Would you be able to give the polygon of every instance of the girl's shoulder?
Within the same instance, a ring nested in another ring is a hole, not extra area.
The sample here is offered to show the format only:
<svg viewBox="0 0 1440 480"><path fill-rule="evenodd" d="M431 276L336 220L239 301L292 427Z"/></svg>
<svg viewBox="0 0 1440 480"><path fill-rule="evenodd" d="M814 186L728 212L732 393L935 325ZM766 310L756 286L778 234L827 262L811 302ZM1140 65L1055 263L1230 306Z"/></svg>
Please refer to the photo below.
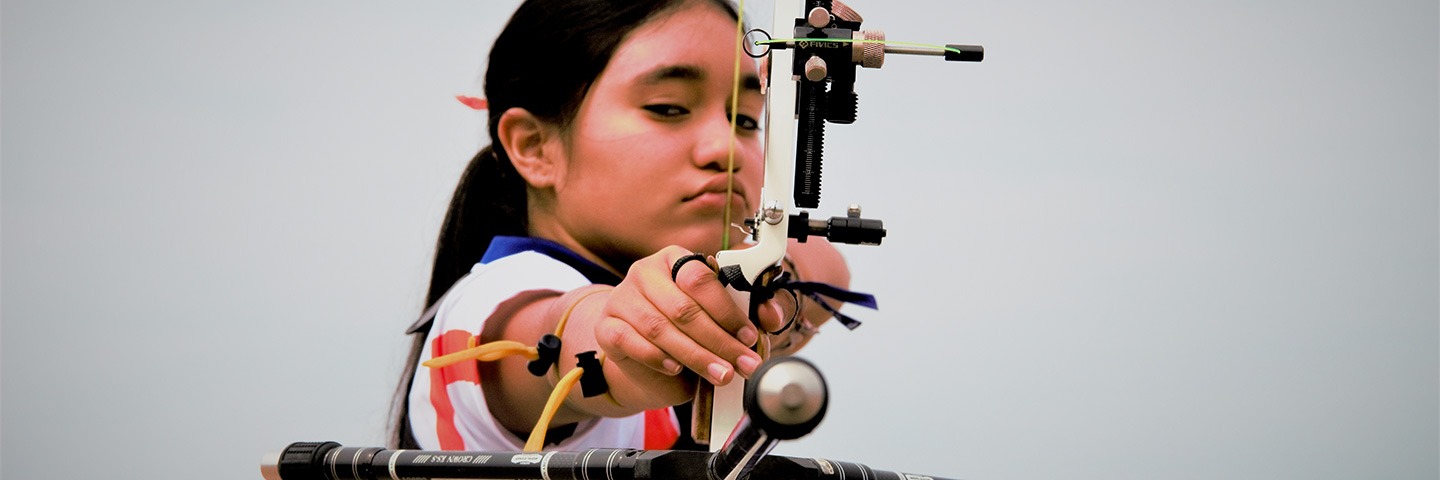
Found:
<svg viewBox="0 0 1440 480"><path fill-rule="evenodd" d="M468 275L457 281L442 303L436 315L437 326L442 326L443 330L460 329L478 332L483 323L505 303L528 298L553 296L592 284L585 276L566 263L537 252L521 252L485 263L477 263Z"/></svg>

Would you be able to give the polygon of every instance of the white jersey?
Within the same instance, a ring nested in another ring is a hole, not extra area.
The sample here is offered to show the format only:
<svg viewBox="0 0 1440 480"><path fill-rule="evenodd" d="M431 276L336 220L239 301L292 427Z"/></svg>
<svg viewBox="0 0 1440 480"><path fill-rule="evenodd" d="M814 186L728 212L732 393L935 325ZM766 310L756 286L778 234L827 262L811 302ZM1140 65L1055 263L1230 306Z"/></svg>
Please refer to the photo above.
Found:
<svg viewBox="0 0 1440 480"><path fill-rule="evenodd" d="M619 278L557 244L540 239L516 237L496 237L480 263L452 287L439 306L420 357L422 361L466 349L471 337L479 335L488 319L509 300L530 301L597 283L616 284ZM418 366L409 394L409 416L411 431L422 450L523 451L525 440L505 428L491 413L481 388L476 362L462 362L439 369ZM661 449L670 448L678 437L678 424L672 409L666 408L622 418L598 418L581 422L570 437L545 450L575 451L593 448L632 448Z"/></svg>

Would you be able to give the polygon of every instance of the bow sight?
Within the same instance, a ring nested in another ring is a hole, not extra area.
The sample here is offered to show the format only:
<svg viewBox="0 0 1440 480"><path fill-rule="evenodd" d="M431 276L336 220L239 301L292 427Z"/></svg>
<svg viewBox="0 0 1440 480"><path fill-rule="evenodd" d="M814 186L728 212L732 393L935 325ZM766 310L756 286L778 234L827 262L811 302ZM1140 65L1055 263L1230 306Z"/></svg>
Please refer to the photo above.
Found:
<svg viewBox="0 0 1440 480"><path fill-rule="evenodd" d="M758 53L746 49L754 57L769 56L772 72L767 78L765 176L760 209L747 223L756 244L747 249L721 251L716 255L721 281L731 288L737 302L750 304L752 315L774 287L766 283L776 277L790 237L802 242L817 235L838 243L879 245L886 233L882 220L860 218L860 207L851 205L845 216L827 220L811 219L803 208L817 208L819 204L825 123L850 124L857 119L858 96L855 91L856 67L881 68L887 53L943 56L947 61L982 61L984 47L956 45L942 47L886 41L883 31L861 30L862 16L836 0L776 0L774 32L790 30L794 38L755 42L767 47ZM694 424L698 442L727 437L739 418L741 381L737 380L708 392L703 382L697 394ZM751 30L748 39L763 31ZM789 70L790 75L775 75Z"/></svg>
<svg viewBox="0 0 1440 480"><path fill-rule="evenodd" d="M985 54L982 46L962 45L934 46L886 41L882 30L861 30L862 16L836 0L777 0L774 31L789 30L794 36L789 39L774 39L762 30L750 30L747 40L762 34L768 39L754 42L765 49L745 48L752 57L771 57L767 104L766 173L760 211L745 222L758 246L744 250L722 252L716 257L722 267L731 266L730 279L744 279L743 285L755 282L763 271L777 264L784 255L786 237L804 242L809 236L821 236L838 243L878 245L886 234L881 220L860 218L860 207L852 205L845 216L836 216L826 220L810 219L808 212L794 210L818 208L820 199L825 123L850 124L857 119L858 95L855 90L857 67L882 68L886 54L939 55L948 61L980 62ZM793 155L785 146L794 143ZM788 197L780 193L789 190L794 194ZM788 69L790 75L775 75ZM791 17L800 11L803 17Z"/></svg>
<svg viewBox="0 0 1440 480"><path fill-rule="evenodd" d="M952 45L943 48L916 46L886 45L884 32L877 30L861 30L862 17L842 3L829 0L806 0L805 5L806 17L794 19L793 40L770 43L773 50L794 49L790 67L793 77L798 82L797 117L799 122L796 155L794 198L797 208L817 208L819 204L824 133L824 123L853 124L857 117L858 95L854 90L857 66L877 69L883 67L886 53L933 55L942 55L949 61L982 61L984 47Z"/></svg>

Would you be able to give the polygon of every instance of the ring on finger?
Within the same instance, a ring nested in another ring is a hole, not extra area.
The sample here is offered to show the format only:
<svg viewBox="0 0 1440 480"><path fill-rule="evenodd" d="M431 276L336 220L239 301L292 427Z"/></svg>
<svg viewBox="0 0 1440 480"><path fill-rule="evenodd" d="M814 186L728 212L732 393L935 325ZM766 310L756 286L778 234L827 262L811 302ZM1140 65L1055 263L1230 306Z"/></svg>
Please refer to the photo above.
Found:
<svg viewBox="0 0 1440 480"><path fill-rule="evenodd" d="M698 253L684 256L678 259L674 264L672 268L672 281L678 281L678 274L681 268L687 263L694 261L699 261L704 263L706 259L705 255L699 254Z"/></svg>

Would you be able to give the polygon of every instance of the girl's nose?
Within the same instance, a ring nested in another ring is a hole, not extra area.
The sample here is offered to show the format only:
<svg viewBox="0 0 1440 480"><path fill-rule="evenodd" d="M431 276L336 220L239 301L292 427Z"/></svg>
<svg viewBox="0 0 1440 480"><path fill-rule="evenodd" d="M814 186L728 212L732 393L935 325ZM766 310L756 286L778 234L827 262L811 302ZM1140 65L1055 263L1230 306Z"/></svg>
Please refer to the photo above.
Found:
<svg viewBox="0 0 1440 480"><path fill-rule="evenodd" d="M737 172L741 170L745 160L745 150L738 136L732 134L731 122L727 115L714 115L700 127L693 155L693 159L696 166L706 170L725 171L730 168ZM734 158L733 167L729 167L732 147L734 151Z"/></svg>

